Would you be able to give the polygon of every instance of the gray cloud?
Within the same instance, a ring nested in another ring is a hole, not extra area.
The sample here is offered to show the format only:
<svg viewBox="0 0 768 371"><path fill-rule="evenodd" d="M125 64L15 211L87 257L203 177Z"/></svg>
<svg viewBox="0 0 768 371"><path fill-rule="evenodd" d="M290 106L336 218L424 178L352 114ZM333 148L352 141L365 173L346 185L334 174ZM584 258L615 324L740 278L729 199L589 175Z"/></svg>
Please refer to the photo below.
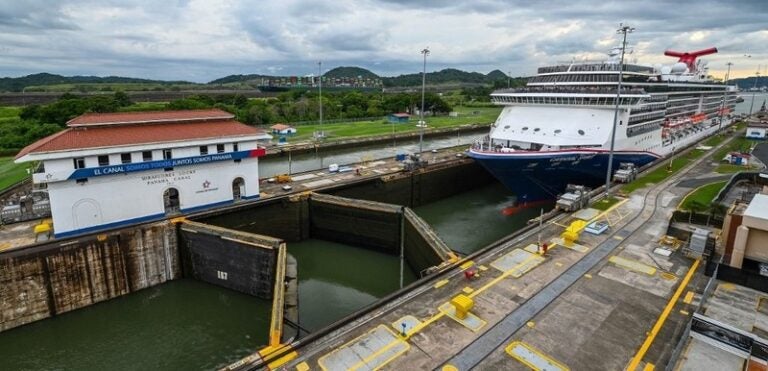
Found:
<svg viewBox="0 0 768 371"><path fill-rule="evenodd" d="M499 69L518 75L531 75L538 65L574 58L601 55L620 41L614 31L620 22L627 22L637 29L629 38L641 63L659 63L671 60L662 54L665 49L692 50L716 45L721 53L707 57L715 74L728 61L734 62L735 74L753 72L756 65L768 63L768 32L764 24L768 16L768 2L757 0L734 2L723 0L701 0L691 4L668 0L629 1L567 0L536 1L348 0L322 1L290 0L275 2L240 0L219 3L202 0L153 1L147 0L0 0L0 70L9 77L38 72L109 75L206 81L229 74L248 73L313 74L320 59L325 69L343 65L357 65L387 76L420 71L420 49L428 45L432 52L428 59L428 69L456 68L481 72Z"/></svg>

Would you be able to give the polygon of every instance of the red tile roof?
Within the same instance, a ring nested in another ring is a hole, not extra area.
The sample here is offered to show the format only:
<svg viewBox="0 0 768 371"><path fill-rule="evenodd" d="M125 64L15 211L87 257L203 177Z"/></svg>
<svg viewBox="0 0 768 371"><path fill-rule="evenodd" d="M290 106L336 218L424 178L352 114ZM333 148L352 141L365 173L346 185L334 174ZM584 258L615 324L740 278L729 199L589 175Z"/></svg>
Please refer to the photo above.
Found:
<svg viewBox="0 0 768 371"><path fill-rule="evenodd" d="M229 119L234 118L234 115L225 111L217 109L207 109L203 110L162 111L142 112L91 113L86 113L67 122L67 125L71 127L81 126L102 125L135 124L142 123L158 123L169 122L192 121L203 121Z"/></svg>
<svg viewBox="0 0 768 371"><path fill-rule="evenodd" d="M264 134L263 130L249 126L234 120L227 120L193 122L173 122L158 124L70 127L60 132L39 140L23 149L16 155L17 159L31 153L41 153L58 151L108 147L192 140L247 136L253 135Z"/></svg>

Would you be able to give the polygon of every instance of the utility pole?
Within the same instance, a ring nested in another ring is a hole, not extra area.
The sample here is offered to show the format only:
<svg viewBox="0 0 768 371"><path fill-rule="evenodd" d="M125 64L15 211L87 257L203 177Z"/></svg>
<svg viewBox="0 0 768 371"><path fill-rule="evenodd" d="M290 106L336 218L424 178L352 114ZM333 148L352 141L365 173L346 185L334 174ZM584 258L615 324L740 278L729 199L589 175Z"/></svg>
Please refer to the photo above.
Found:
<svg viewBox="0 0 768 371"><path fill-rule="evenodd" d="M615 143L615 135L618 118L623 75L623 64L626 46L627 33L632 33L635 29L620 23L620 27L617 31L617 33L623 34L621 54L619 66L618 85L616 96L616 100L613 124L612 126L610 148L606 176L606 182L605 186L606 200L610 200L610 192L612 169L612 165Z"/></svg>
<svg viewBox="0 0 768 371"><path fill-rule="evenodd" d="M320 61L318 62L319 78L319 111L319 119L320 129L322 130L323 113L322 98L322 62Z"/></svg>
<svg viewBox="0 0 768 371"><path fill-rule="evenodd" d="M749 115L750 116L752 116L755 97L757 90L757 84L759 79L760 73L760 66L759 64L757 69L755 81L753 85L752 97L750 106Z"/></svg>
<svg viewBox="0 0 768 371"><path fill-rule="evenodd" d="M719 121L718 132L720 131L722 127L723 117L725 109L726 103L726 99L728 92L728 85L727 87L729 77L730 69L733 64L734 63L728 62L727 65L727 71L725 77L725 82L724 80L725 88L723 98L720 111L720 117Z"/></svg>
<svg viewBox="0 0 768 371"><path fill-rule="evenodd" d="M508 89L512 88L511 87L511 71L508 71Z"/></svg>
<svg viewBox="0 0 768 371"><path fill-rule="evenodd" d="M419 125L420 129L419 142L419 156L423 151L423 138L425 122L424 119L425 93L425 85L426 63L426 57L430 52L428 47L420 51L421 54L423 54L423 63L422 86L422 92L421 101L420 118Z"/></svg>

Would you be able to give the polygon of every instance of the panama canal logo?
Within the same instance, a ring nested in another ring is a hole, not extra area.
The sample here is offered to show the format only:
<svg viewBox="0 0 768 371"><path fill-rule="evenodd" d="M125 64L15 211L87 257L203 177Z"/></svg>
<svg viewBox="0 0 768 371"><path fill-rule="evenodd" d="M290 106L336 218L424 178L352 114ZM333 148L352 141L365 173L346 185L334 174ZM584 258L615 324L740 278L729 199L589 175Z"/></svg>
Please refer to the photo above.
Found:
<svg viewBox="0 0 768 371"><path fill-rule="evenodd" d="M218 189L218 187L213 187L212 189L212 184L209 180L205 180L202 184L202 189L195 192L198 193L202 193L206 192L217 191Z"/></svg>

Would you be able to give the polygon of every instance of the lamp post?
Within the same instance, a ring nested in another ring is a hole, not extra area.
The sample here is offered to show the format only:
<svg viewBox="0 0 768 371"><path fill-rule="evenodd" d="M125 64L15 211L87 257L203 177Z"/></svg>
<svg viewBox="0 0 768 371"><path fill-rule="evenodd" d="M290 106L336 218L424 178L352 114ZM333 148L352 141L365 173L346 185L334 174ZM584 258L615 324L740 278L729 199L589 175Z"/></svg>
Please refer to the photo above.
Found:
<svg viewBox="0 0 768 371"><path fill-rule="evenodd" d="M614 113L614 117L612 126L610 148L607 167L605 188L606 200L610 198L610 192L612 168L613 155L615 143L615 135L618 118L623 75L623 63L626 46L627 34L633 32L635 29L622 23L617 31L618 34L623 34L622 46L619 67L618 84L616 96L616 101Z"/></svg>
<svg viewBox="0 0 768 371"><path fill-rule="evenodd" d="M423 152L423 136L425 123L424 120L425 91L425 85L426 63L426 57L430 52L428 47L420 51L421 54L423 54L423 63L422 86L421 104L419 125L420 129L419 142L419 155Z"/></svg>
<svg viewBox="0 0 768 371"><path fill-rule="evenodd" d="M322 103L322 63L320 60L318 63L319 77L318 76L319 85L318 83L319 91L319 119L320 129L322 129L323 114Z"/></svg>
<svg viewBox="0 0 768 371"><path fill-rule="evenodd" d="M752 91L752 96L749 113L749 116L751 116L753 112L753 109L755 97L757 90L757 84L759 79L760 73L760 66L759 64L755 76L756 76Z"/></svg>
<svg viewBox="0 0 768 371"><path fill-rule="evenodd" d="M719 124L718 128L718 132L721 130L725 108L728 89L727 85L729 77L730 69L733 64L734 63L728 62L727 65L727 72L726 72L724 84L726 85L725 88L722 101L720 112Z"/></svg>

